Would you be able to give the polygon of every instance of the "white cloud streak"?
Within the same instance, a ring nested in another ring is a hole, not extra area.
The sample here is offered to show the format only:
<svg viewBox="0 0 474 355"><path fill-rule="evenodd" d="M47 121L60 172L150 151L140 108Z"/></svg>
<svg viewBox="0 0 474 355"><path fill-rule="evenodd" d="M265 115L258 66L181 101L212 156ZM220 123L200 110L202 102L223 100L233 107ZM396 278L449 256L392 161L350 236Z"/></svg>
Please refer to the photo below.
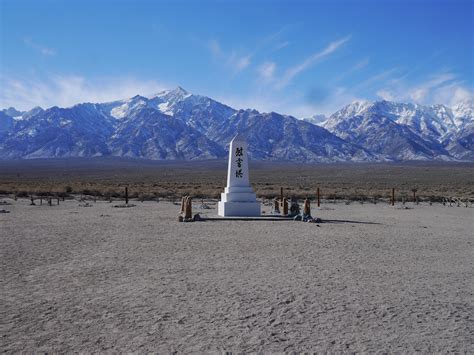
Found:
<svg viewBox="0 0 474 355"><path fill-rule="evenodd" d="M431 79L414 88L410 90L410 97L413 101L418 102L422 102L426 97L431 90L444 84L451 81L456 78L454 74L450 73L443 73L435 76Z"/></svg>
<svg viewBox="0 0 474 355"><path fill-rule="evenodd" d="M11 106L23 110L28 110L36 106L40 106L44 108L55 106L67 107L78 103L87 102L105 102L132 97L138 94L148 96L163 90L167 87L155 80L140 80L132 77L110 78L106 78L91 80L75 75L50 75L47 79L29 78L31 79L19 78L1 78L0 107L4 108Z"/></svg>
<svg viewBox="0 0 474 355"><path fill-rule="evenodd" d="M284 48L291 44L290 42L281 40L281 36L284 32L288 31L291 25L286 25L279 30L263 38L257 42L252 50L243 51L234 49L226 50L225 51L217 39L212 39L206 43L206 45L215 61L222 63L227 67L231 69L234 75L249 67L258 53L265 51L269 54Z"/></svg>
<svg viewBox="0 0 474 355"><path fill-rule="evenodd" d="M392 69L388 69L376 74L361 82L352 89L355 90L360 90L373 87L374 85L377 86L381 84L399 69L397 68L390 68Z"/></svg>
<svg viewBox="0 0 474 355"><path fill-rule="evenodd" d="M278 43L273 49L273 51L277 51L287 47L291 44L290 43L289 41L283 41L285 42Z"/></svg>
<svg viewBox="0 0 474 355"><path fill-rule="evenodd" d="M461 102L474 99L474 93L471 88L471 90L463 86L459 83L454 83L442 86L436 89L432 93L432 103L444 103L450 107L454 107Z"/></svg>
<svg viewBox="0 0 474 355"><path fill-rule="evenodd" d="M376 95L384 100L389 101L395 101L396 99L392 92L386 89L381 89L376 92Z"/></svg>
<svg viewBox="0 0 474 355"><path fill-rule="evenodd" d="M251 55L239 55L236 51L232 51L232 52L228 59L228 64L236 70L237 72L242 70L248 67L251 61Z"/></svg>
<svg viewBox="0 0 474 355"><path fill-rule="evenodd" d="M390 81L381 89L376 92L377 96L386 100L401 102L412 102L425 105L440 104L444 104L450 107L457 105L461 101L473 98L474 96L472 89L467 88L462 81L458 79L457 75L451 72L434 73L427 79L421 82L414 84L408 84L404 81L400 80Z"/></svg>
<svg viewBox="0 0 474 355"><path fill-rule="evenodd" d="M282 78L276 83L276 88L281 89L287 86L293 79L295 77L315 64L323 59L327 57L336 51L347 42L349 41L351 36L348 36L343 38L336 41L332 42L321 51L313 54L305 59L304 61L294 66L287 69L284 74Z"/></svg>
<svg viewBox="0 0 474 355"><path fill-rule="evenodd" d="M23 43L30 48L31 48L37 51L41 54L45 56L53 56L57 54L56 50L37 43L32 40L31 38L23 38Z"/></svg>
<svg viewBox="0 0 474 355"><path fill-rule="evenodd" d="M276 63L269 61L262 63L262 65L258 68L259 78L266 82L271 82L274 78L274 76L276 68Z"/></svg>
<svg viewBox="0 0 474 355"><path fill-rule="evenodd" d="M233 70L234 74L239 72L243 70L249 66L251 62L252 54L242 54L233 49L230 53L225 52L222 48L219 43L216 39L211 39L208 44L208 47L214 59L225 62L223 63Z"/></svg>
<svg viewBox="0 0 474 355"><path fill-rule="evenodd" d="M363 59L358 62L351 68L351 72L359 70L367 66L368 66L369 62L369 58L364 58L366 59Z"/></svg>
<svg viewBox="0 0 474 355"><path fill-rule="evenodd" d="M369 62L369 58L365 58L357 62L350 68L341 74L338 75L334 78L334 82L338 82L344 79L354 73L359 71L364 68L368 66Z"/></svg>

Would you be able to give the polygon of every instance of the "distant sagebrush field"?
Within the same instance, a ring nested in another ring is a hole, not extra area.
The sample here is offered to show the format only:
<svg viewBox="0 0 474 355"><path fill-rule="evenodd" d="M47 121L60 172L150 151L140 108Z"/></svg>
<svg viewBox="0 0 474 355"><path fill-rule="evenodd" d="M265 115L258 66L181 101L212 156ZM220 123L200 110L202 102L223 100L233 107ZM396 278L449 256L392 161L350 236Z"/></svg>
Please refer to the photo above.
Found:
<svg viewBox="0 0 474 355"><path fill-rule="evenodd" d="M65 159L0 161L0 194L16 194L20 196L54 194L79 194L94 195L98 197L119 197L123 195L125 186L128 186L130 197L148 200L159 198L168 198L172 199L187 195L197 198L218 198L226 185L227 161L160 162L141 160L113 159L115 158L79 159ZM390 199L391 189L395 187L397 200L412 200L414 188L420 200L440 201L447 197L453 197L470 199L474 198L474 163L438 163L416 162L399 164L393 163L376 163L298 164L262 162L253 161L250 165L250 180L259 198L268 199L278 196L282 186L287 196L316 198L316 188L320 188L321 198L361 200L375 198Z"/></svg>

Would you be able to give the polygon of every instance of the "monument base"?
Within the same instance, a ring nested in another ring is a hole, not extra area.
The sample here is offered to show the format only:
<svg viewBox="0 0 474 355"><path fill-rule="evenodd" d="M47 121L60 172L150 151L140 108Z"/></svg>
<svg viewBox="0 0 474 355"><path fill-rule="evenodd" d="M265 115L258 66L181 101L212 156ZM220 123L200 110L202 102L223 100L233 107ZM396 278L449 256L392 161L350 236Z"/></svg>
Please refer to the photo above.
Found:
<svg viewBox="0 0 474 355"><path fill-rule="evenodd" d="M258 202L237 202L239 201L230 202L220 201L218 204L218 215L224 217L229 216L250 217L261 216L261 204Z"/></svg>

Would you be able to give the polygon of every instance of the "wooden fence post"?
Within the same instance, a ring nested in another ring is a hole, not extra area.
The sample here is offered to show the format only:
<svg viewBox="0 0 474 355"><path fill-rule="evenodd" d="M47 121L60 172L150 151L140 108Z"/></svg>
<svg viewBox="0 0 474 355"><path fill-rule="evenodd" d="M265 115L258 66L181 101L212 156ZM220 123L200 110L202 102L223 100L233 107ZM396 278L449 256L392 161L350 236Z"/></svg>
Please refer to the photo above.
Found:
<svg viewBox="0 0 474 355"><path fill-rule="evenodd" d="M317 187L317 207L320 207L320 189L321 188Z"/></svg>
<svg viewBox="0 0 474 355"><path fill-rule="evenodd" d="M285 216L288 215L288 201L286 197L285 196L281 202L281 207L280 211L281 215Z"/></svg>

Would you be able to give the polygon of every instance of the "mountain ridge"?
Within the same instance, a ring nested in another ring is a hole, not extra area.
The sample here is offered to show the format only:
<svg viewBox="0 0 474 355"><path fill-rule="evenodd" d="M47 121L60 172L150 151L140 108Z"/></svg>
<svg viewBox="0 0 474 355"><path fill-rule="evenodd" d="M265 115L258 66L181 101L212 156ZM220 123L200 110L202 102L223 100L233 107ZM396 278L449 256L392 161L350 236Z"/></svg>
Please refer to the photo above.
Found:
<svg viewBox="0 0 474 355"><path fill-rule="evenodd" d="M245 135L249 143L249 153L252 159L306 162L359 161L454 160L473 161L474 100L463 102L452 108L442 105L425 106L409 103L397 103L383 100L373 102L365 101L353 102L328 117L319 114L305 120L274 112L264 113L252 109L238 110L205 96L192 94L180 87L147 97L138 95L130 98L103 103L82 103L67 108L53 107L47 109L37 108L21 112L11 107L0 111L0 159L113 156L150 159L155 160L190 160L225 158L228 141L238 132Z"/></svg>
<svg viewBox="0 0 474 355"><path fill-rule="evenodd" d="M459 159L469 156L469 148L463 145L465 151L450 150L449 146L465 129L473 121L472 110L467 109L474 106L474 100L467 101L452 109L444 105L425 106L411 103L396 103L383 100L374 102L354 102L346 106L329 117L322 125L331 132L338 136L351 142L359 144L375 153L388 154L389 159L400 160L408 160L415 158L423 160L428 159L438 159L442 160ZM404 140L404 144L399 143Z"/></svg>

